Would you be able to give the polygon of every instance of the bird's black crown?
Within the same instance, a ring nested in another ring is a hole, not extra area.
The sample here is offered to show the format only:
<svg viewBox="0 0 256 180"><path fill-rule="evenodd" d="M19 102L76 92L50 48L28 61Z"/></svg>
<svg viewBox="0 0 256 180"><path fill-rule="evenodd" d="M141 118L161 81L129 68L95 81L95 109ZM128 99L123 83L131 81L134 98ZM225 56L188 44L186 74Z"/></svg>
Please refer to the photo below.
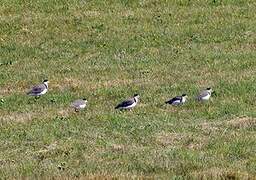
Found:
<svg viewBox="0 0 256 180"><path fill-rule="evenodd" d="M139 94L134 94L134 97L139 96Z"/></svg>
<svg viewBox="0 0 256 180"><path fill-rule="evenodd" d="M187 96L187 94L182 94L183 97Z"/></svg>
<svg viewBox="0 0 256 180"><path fill-rule="evenodd" d="M48 82L48 79L46 79L42 82Z"/></svg>

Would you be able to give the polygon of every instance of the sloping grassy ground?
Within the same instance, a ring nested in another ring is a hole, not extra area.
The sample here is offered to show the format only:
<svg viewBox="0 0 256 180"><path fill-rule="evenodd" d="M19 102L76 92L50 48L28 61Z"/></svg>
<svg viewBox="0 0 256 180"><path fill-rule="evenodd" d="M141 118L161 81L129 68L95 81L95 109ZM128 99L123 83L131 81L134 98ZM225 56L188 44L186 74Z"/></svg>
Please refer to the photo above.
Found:
<svg viewBox="0 0 256 180"><path fill-rule="evenodd" d="M256 4L254 0L199 0L195 1L183 0L158 1L154 0L85 1L81 0L73 0L66 2L59 0L30 0L26 1L10 0L1 0L0 7L0 97L2 100L0 104L0 176L4 178L32 176L37 177L72 177L167 178L207 178L211 179L222 178L254 178L256 173L256 101ZM46 78L50 80L50 89L48 94L37 100L24 94L33 85L39 83ZM131 112L114 111L114 106L122 100L135 94L140 93L141 103ZM196 103L193 98L200 90L210 86L215 90L217 95L213 97L211 102L203 104ZM167 106L162 103L169 98L186 92L190 97L188 103L180 108ZM85 96L89 102L87 110L77 114L69 108L70 102Z"/></svg>

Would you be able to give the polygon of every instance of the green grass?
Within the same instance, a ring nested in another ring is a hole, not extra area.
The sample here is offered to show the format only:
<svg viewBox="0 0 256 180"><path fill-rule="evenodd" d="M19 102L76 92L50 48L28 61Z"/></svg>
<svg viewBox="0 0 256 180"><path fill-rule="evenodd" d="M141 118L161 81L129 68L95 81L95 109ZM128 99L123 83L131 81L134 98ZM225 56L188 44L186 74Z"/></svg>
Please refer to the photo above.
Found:
<svg viewBox="0 0 256 180"><path fill-rule="evenodd" d="M58 0L33 1L3 0L0 4L0 99L4 100L0 105L0 178L26 177L30 176L38 178L57 177L135 178L212 179L230 178L243 179L255 178L256 174L256 121L255 104L256 80L256 4L254 0L199 0L195 1L183 0L148 0L90 1L74 0L65 2ZM142 98L140 103L132 112L121 112L113 110L116 104L138 92ZM25 95L31 85L39 83L46 78L50 80L48 93L36 101ZM198 91L210 86L218 93L210 102L203 104L197 103L193 100ZM169 98L186 92L189 96L189 102L181 107L166 106L162 103ZM75 114L69 107L71 101L85 96L89 101L87 110Z"/></svg>

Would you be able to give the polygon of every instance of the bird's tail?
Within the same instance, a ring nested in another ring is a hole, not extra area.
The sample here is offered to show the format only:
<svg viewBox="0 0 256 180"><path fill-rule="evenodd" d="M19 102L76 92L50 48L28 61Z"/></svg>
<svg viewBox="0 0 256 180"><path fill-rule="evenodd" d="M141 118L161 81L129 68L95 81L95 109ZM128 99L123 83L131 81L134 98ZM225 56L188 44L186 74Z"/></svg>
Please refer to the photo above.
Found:
<svg viewBox="0 0 256 180"><path fill-rule="evenodd" d="M172 100L167 100L169 101L165 101L165 104L172 104Z"/></svg>
<svg viewBox="0 0 256 180"><path fill-rule="evenodd" d="M114 108L117 109L121 106L118 105Z"/></svg>

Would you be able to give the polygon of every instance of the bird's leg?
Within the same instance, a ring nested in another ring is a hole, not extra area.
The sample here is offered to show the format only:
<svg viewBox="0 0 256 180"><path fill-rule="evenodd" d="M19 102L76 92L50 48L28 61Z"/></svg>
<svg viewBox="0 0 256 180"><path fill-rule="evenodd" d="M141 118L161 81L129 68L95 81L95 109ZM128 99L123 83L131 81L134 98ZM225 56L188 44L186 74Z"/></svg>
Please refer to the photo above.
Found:
<svg viewBox="0 0 256 180"><path fill-rule="evenodd" d="M35 102L37 102L38 98L38 96L35 96L34 101Z"/></svg>

